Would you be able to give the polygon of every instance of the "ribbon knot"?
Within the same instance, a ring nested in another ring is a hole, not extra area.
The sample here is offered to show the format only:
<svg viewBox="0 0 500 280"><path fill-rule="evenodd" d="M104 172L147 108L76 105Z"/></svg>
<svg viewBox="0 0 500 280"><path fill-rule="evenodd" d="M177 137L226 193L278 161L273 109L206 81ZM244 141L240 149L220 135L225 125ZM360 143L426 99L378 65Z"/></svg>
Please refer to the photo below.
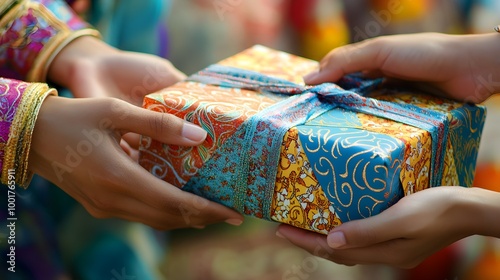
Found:
<svg viewBox="0 0 500 280"><path fill-rule="evenodd" d="M368 99L357 93L352 91L347 91L334 84L329 83L326 83L313 87L305 92L310 92L315 94L319 96L320 100L330 103L335 104L339 106L347 109L356 106L360 106L369 102L373 102L373 99Z"/></svg>
<svg viewBox="0 0 500 280"><path fill-rule="evenodd" d="M243 156L236 165L241 171L235 181L236 187L234 205L225 204L247 214L254 214L262 210L264 218L269 218L269 211L275 179L277 162L279 158L279 151L285 132L292 127L303 124L325 112L337 108L373 115L420 128L430 132L432 139L431 170L429 175L431 187L440 186L447 140L448 120L446 114L409 104L401 104L375 99L368 96L370 92L381 84L381 79L364 79L358 74L346 75L337 84L326 83L315 86L304 86L289 81L242 69L218 65L213 65L188 78L189 81L226 87L245 89L266 93L289 95L290 97L266 109L245 121L239 139L227 145L240 145ZM262 203L248 202L245 194L249 184L255 184L255 190L267 189ZM251 151L267 160L252 159L248 157L246 153ZM252 146L256 139L263 139L270 145L258 146ZM264 171L254 167L258 165L268 165ZM201 185L198 180L192 180L191 185ZM229 146L225 152L235 150ZM267 134L263 134L263 129Z"/></svg>

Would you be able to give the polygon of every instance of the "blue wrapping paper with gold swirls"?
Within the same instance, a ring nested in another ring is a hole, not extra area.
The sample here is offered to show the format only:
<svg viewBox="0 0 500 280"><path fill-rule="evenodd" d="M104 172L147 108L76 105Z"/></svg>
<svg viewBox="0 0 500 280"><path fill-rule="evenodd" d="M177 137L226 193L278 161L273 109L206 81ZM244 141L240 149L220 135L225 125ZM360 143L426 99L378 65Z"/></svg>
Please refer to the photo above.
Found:
<svg viewBox="0 0 500 280"><path fill-rule="evenodd" d="M199 147L176 147L162 144L143 136L140 151L140 163L153 174L186 190L233 208L245 214L276 221L323 233L340 223L377 214L396 202L406 194L436 185L456 185L471 186L479 140L485 113L483 108L409 92L373 88L354 77L348 77L339 83L343 88L332 84L313 89L304 86L300 78L317 66L316 62L257 46L248 50L205 70L209 75L196 77L145 97L144 108L171 113L200 125L208 131L208 140ZM272 93L278 85L283 93L283 86L290 87L294 96ZM369 92L374 98L352 95L352 91ZM230 81L223 80L227 75L238 78ZM247 72L238 69L252 70Z"/></svg>

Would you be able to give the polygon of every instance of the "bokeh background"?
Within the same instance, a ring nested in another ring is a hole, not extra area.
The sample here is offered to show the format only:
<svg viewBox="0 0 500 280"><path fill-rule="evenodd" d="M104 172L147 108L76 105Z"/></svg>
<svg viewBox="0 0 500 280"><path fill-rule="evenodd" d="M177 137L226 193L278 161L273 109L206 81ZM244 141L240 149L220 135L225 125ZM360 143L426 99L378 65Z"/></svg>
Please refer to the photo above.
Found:
<svg viewBox="0 0 500 280"><path fill-rule="evenodd" d="M329 50L342 45L372 37L391 34L423 32L440 32L458 34L492 32L495 25L500 24L500 1L489 0L240 0L180 0L174 1L166 21L170 40L168 58L180 69L188 75L257 43L317 60L321 59ZM500 240L476 236L465 239L437 253L414 270L400 270L382 266L366 266L346 267L318 259L313 263L309 255L274 236L275 224L247 218L246 223L238 229L222 226L211 227L204 230L180 230L172 233L170 249L164 262L163 273L170 279L426 279L444 280L449 279L500 279ZM500 127L494 123L500 120L500 96L487 101L488 115L482 140L475 185L500 191ZM298 267L303 274L295 272Z"/></svg>

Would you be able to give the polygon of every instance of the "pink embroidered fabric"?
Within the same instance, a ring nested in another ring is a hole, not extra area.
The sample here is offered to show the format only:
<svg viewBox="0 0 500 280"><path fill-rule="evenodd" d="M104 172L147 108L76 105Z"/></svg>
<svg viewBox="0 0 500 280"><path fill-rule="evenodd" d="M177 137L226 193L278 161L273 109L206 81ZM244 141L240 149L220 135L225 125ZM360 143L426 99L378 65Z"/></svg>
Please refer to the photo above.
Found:
<svg viewBox="0 0 500 280"><path fill-rule="evenodd" d="M0 170L3 170L4 148L9 138L9 134L11 125L14 119L16 113L23 93L29 84L18 80L0 78Z"/></svg>
<svg viewBox="0 0 500 280"><path fill-rule="evenodd" d="M58 19L66 24L70 29L74 31L90 27L89 25L74 13L72 9L68 8L68 7L64 1L56 0L32 0L33 2L37 2L43 5L51 11Z"/></svg>
<svg viewBox="0 0 500 280"><path fill-rule="evenodd" d="M31 135L39 108L47 95L56 95L55 90L51 90L44 84L29 83L45 81L48 68L54 56L71 41L80 36L89 35L98 36L98 32L90 28L88 24L79 18L62 0L26 0L22 1L10 0L1 0L0 5L0 170L2 174L0 178L4 181L7 169L16 169L16 182L23 186L29 182L29 170L27 170L27 162L31 140Z"/></svg>
<svg viewBox="0 0 500 280"><path fill-rule="evenodd" d="M48 42L63 29L68 32L89 28L88 24L83 21L63 2L56 0L34 0L15 5L9 12L5 12L2 19L7 21L6 26L0 26L0 77L4 77L22 80L26 80L29 72L34 65L35 61Z"/></svg>

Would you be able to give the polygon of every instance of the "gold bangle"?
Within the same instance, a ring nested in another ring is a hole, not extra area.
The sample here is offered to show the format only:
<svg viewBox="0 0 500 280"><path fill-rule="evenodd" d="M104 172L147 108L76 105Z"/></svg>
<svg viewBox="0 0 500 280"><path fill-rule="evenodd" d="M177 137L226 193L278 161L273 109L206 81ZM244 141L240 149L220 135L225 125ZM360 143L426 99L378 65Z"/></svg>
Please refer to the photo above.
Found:
<svg viewBox="0 0 500 280"><path fill-rule="evenodd" d="M26 88L23 93L13 120L11 124L8 140L5 146L2 173L2 182L8 177L9 169L15 170L15 182L21 187L26 188L31 180L32 174L28 168L28 161L31 144L32 136L38 113L45 98L50 95L57 95L57 90L48 87L46 84L37 83L33 83Z"/></svg>

